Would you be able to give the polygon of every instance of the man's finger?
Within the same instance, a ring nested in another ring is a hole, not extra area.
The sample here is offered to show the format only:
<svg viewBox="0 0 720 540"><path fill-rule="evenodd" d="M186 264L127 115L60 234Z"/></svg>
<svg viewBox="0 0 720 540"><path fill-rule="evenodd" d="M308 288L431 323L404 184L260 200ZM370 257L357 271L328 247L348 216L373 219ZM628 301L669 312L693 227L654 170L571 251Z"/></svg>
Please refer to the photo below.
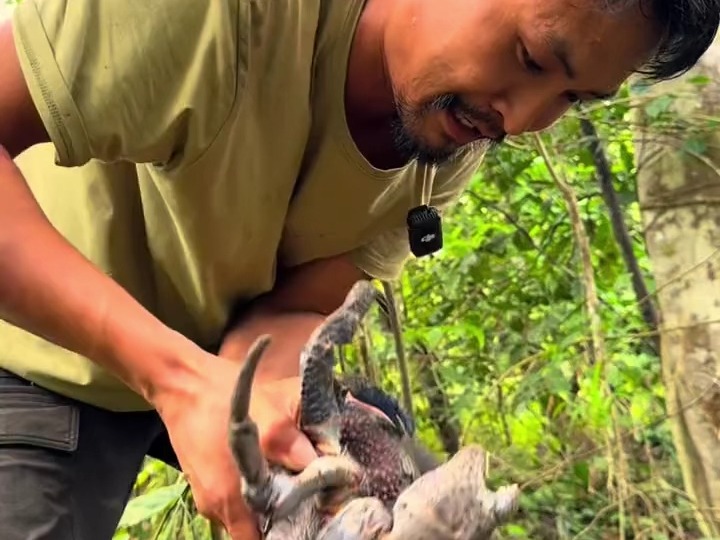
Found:
<svg viewBox="0 0 720 540"><path fill-rule="evenodd" d="M234 540L260 540L260 534L258 528L247 523L242 523L238 525L227 527L227 533L225 536L219 538L228 538Z"/></svg>
<svg viewBox="0 0 720 540"><path fill-rule="evenodd" d="M302 470L318 457L318 455L307 437L301 432L293 429L288 435L292 438L283 445L283 451L272 460L289 470L297 472Z"/></svg>
<svg viewBox="0 0 720 540"><path fill-rule="evenodd" d="M241 505L239 509L236 505L232 505L233 510L229 512L225 527L227 534L219 538L230 538L233 540L260 540L260 533L257 521L251 512L245 506Z"/></svg>

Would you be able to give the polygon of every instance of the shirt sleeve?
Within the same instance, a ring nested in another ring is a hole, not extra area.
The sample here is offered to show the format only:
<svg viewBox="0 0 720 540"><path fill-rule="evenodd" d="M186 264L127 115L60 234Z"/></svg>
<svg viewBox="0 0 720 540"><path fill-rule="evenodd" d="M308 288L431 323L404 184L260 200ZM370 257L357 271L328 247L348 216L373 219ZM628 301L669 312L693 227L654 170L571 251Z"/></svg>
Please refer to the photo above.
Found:
<svg viewBox="0 0 720 540"><path fill-rule="evenodd" d="M399 277L406 263L411 257L408 232L406 228L401 227L385 231L363 246L353 251L350 255L352 262L362 271L373 278L383 280L393 280ZM460 197L480 164L484 156L484 151L479 156L475 155L447 175L439 174L434 184L430 204L436 207L441 214L453 206Z"/></svg>
<svg viewBox="0 0 720 540"><path fill-rule="evenodd" d="M383 232L368 243L358 249L354 250L350 255L351 260L359 269L372 278L383 280L394 280L399 276L410 254L407 229L398 228Z"/></svg>
<svg viewBox="0 0 720 540"><path fill-rule="evenodd" d="M56 150L56 164L63 166L80 166L89 160L147 162L158 164L192 160L199 156L219 131L235 99L244 61L238 30L243 17L242 0L24 0L14 9L13 24L16 47L31 96Z"/></svg>

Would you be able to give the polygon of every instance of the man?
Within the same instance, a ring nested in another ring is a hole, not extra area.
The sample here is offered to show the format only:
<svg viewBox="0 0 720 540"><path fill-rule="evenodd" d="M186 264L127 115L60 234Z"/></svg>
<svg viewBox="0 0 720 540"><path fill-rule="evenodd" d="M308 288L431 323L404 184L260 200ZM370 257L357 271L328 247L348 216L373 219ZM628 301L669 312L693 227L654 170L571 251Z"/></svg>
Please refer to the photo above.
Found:
<svg viewBox="0 0 720 540"><path fill-rule="evenodd" d="M4 148L0 160L0 307L5 322L0 329L0 524L4 539L110 539L143 456L149 453L172 461L161 445L167 435L202 513L223 523L234 538L257 538L255 522L240 502L240 486L226 443L228 405L242 355L257 334L272 333L275 340L254 391L252 407L268 458L299 470L315 453L294 427L298 350L317 323L339 304L354 280L397 276L409 252L405 219L409 210L426 202L447 209L465 187L490 141L548 127L575 102L610 97L628 76L641 70L660 80L685 71L705 52L717 29L720 0L274 0L25 0L0 32L0 143ZM234 303L244 309L229 320Z"/></svg>

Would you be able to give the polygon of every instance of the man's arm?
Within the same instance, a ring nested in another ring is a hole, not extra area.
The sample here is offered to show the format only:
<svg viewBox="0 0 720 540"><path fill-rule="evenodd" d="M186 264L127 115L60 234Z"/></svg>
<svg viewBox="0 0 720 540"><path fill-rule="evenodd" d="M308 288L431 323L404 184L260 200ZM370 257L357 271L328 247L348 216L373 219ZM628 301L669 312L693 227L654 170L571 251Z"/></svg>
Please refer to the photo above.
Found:
<svg viewBox="0 0 720 540"><path fill-rule="evenodd" d="M353 264L347 255L337 257L311 262L293 269L283 276L272 292L258 299L248 311L232 324L223 341L220 351L221 356L234 359L243 359L251 343L261 334L268 333L274 337L266 353L266 357L258 367L256 377L259 382L299 376L299 354L312 331L332 312L340 306L355 282L368 277Z"/></svg>
<svg viewBox="0 0 720 540"><path fill-rule="evenodd" d="M9 20L0 25L0 56L4 59L0 76L0 316L10 322L91 359L110 371L152 403L159 394L182 388L184 379L199 367L191 359L197 359L200 351L192 343L173 332L149 313L116 283L88 261L60 235L46 218L12 159L30 146L48 141L48 135L33 104L18 61Z"/></svg>
<svg viewBox="0 0 720 540"><path fill-rule="evenodd" d="M0 24L0 55L3 59L3 68L0 72L0 317L45 339L84 356L116 376L141 395L157 409L168 430L171 441L193 492L198 509L204 516L222 522L233 538L258 539L255 520L241 500L240 478L227 443L227 426L231 396L238 373L237 363L208 354L189 340L165 326L62 237L45 216L12 158L35 144L49 141L49 137L31 98L21 70L9 22ZM301 469L315 456L311 444L297 431L288 402L300 390L290 385L276 387L269 383L255 389L252 403L265 417L257 419L261 435L274 446L264 447L270 458ZM272 325L262 324L262 316L250 323L255 331L272 331ZM279 357L272 365L284 365ZM284 341L292 349L292 340Z"/></svg>
<svg viewBox="0 0 720 540"><path fill-rule="evenodd" d="M257 539L256 523L241 500L240 478L227 443L227 426L231 396L239 369L237 363L207 353L186 338L165 326L108 276L91 263L56 230L42 212L13 158L29 147L52 139L56 146L65 144L65 160L79 162L92 146L85 139L83 151L76 155L67 153L73 142L62 138L70 133L50 124L73 112L69 104L58 119L47 115L57 113L56 102L45 101L44 124L24 78L9 20L0 24L0 56L4 61L0 76L0 317L67 349L79 353L116 376L151 403L160 413L202 515L222 522L234 538ZM265 423L258 419L261 434L272 441L274 428L293 439L287 448L278 443L269 457L277 461L293 461L298 468L306 465L313 456L311 444L299 436L286 401L300 390L291 386L278 389L270 383L253 390L253 406L265 414ZM136 160L163 154L172 143L172 133L159 145L150 140L148 147L127 134L124 139ZM153 4L185 18L184 10L169 0ZM142 118L138 115L123 133L143 132ZM143 73L126 64L127 74L138 84L144 83ZM78 17L79 8L76 2L73 23L93 21L93 17ZM81 120L75 116L74 134L82 140ZM101 98L122 100L111 87ZM109 0L104 10L123 6L119 0ZM60 56L72 49L73 40L65 40ZM185 0L187 9L201 9L203 4ZM59 2L40 4L49 11L61 7ZM54 71L54 82L62 86L64 75ZM44 67L52 71L54 59L45 57ZM93 107L85 103L85 115L93 115ZM93 89L83 87L81 94L86 97ZM97 145L101 149L116 148L105 143ZM62 87L56 93L68 98ZM47 55L54 49L49 47L42 50ZM260 324L258 331L272 328ZM70 32L60 32L60 41ZM222 10L219 2L211 9ZM45 95L36 94L36 99L45 99ZM119 121L129 121L122 113ZM102 132L106 140L114 138Z"/></svg>

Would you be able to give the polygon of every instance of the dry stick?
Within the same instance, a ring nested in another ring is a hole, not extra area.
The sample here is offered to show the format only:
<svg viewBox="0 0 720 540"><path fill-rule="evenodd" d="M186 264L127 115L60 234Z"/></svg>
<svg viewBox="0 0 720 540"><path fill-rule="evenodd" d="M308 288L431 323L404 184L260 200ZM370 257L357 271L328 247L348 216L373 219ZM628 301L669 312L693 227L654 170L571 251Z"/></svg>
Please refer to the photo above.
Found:
<svg viewBox="0 0 720 540"><path fill-rule="evenodd" d="M377 385L378 383L377 369L373 355L373 347L372 340L369 328L366 322L362 321L360 324L361 331L359 336L356 340L358 349L358 354L364 374L368 381L373 385Z"/></svg>
<svg viewBox="0 0 720 540"><path fill-rule="evenodd" d="M565 200L573 231L579 251L585 295L586 307L590 321L590 326L592 341L592 351L591 358L597 370L604 374L606 365L605 350L600 317L598 308L599 304L593 270L589 240L580 216L579 206L574 191L560 176L554 167L548 152L539 134L535 133L534 136L537 147L543 159L549 174L563 196ZM624 523L625 519L625 503L627 492L627 464L620 431L615 402L611 399L611 411L614 435L617 447L617 471L614 475L617 483L618 490L619 532L621 540L625 539ZM606 434L606 441L609 449L608 458L608 484L612 481L613 463L616 457L611 454L613 446L610 442L610 434ZM607 390L606 385L602 385Z"/></svg>
<svg viewBox="0 0 720 540"><path fill-rule="evenodd" d="M601 326L601 321L598 310L599 302L594 277L589 241L582 222L576 196L572 189L559 175L553 166L546 148L540 136L536 133L535 138L537 146L552 179L565 199L573 231L579 250L585 291L586 307L590 321L590 327L592 339L592 355L593 363L598 363L601 370L604 370L605 355L604 344Z"/></svg>
<svg viewBox="0 0 720 540"><path fill-rule="evenodd" d="M340 371L343 375L347 372L346 363L347 362L346 357L346 346L338 346L338 360Z"/></svg>
<svg viewBox="0 0 720 540"><path fill-rule="evenodd" d="M210 534L211 540L227 540L228 538L225 531L224 527L218 523L214 521L210 521Z"/></svg>
<svg viewBox="0 0 720 540"><path fill-rule="evenodd" d="M416 351L413 356L417 370L419 381L428 404L427 416L436 428L444 450L449 457L458 452L460 448L460 435L458 422L452 414L449 399L443 388L443 384L434 367L437 362L437 358L434 352L429 351L424 344L418 344L414 347Z"/></svg>
<svg viewBox="0 0 720 540"><path fill-rule="evenodd" d="M393 335L399 369L401 378L402 386L403 405L410 418L414 420L411 385L408 366L400 325L395 297L392 285L389 281L382 280L383 291L387 301L388 314L390 322L391 330Z"/></svg>

